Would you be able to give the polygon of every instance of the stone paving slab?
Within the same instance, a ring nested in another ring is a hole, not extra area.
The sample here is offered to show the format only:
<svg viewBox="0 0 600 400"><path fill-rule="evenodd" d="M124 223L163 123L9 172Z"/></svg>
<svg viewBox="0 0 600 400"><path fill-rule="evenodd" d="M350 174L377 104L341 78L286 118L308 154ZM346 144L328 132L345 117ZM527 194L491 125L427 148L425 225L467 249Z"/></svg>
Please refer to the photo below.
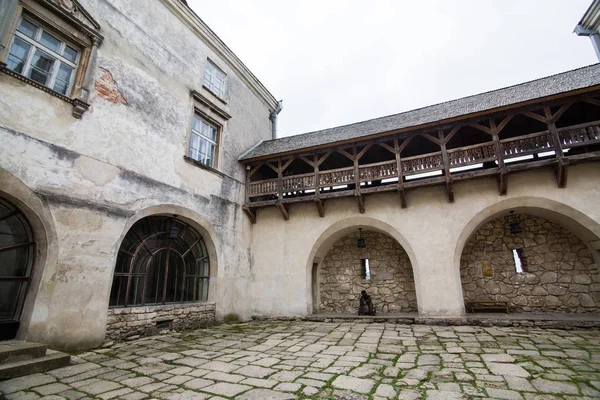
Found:
<svg viewBox="0 0 600 400"><path fill-rule="evenodd" d="M195 331L168 334L117 343L74 356L73 365L48 372L0 382L0 399L84 399L112 399L135 400L147 399L200 400L236 399L245 400L287 400L300 399L327 400L440 399L517 399L521 400L582 399L600 399L600 330L564 330L529 327L430 326L348 321L334 322L272 321L221 326Z"/></svg>

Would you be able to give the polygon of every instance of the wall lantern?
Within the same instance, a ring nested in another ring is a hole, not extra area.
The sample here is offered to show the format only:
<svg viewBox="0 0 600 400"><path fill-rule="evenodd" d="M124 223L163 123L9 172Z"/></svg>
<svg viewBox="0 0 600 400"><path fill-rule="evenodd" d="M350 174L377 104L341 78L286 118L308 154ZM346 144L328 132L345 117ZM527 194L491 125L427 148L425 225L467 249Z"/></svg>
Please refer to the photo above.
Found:
<svg viewBox="0 0 600 400"><path fill-rule="evenodd" d="M364 248L366 247L366 243L364 238L362 236L362 228L359 228L359 237L357 240L357 248Z"/></svg>
<svg viewBox="0 0 600 400"><path fill-rule="evenodd" d="M522 232L522 230L519 223L517 218L514 214L514 210L511 210L510 213L508 220L509 222L510 233L513 234L517 234Z"/></svg>

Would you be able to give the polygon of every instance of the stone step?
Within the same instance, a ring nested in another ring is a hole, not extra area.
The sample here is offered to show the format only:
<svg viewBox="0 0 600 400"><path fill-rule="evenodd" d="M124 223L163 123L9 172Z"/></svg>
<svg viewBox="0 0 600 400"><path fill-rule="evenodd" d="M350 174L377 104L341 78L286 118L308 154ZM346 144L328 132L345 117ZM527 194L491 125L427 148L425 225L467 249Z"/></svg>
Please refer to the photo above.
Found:
<svg viewBox="0 0 600 400"><path fill-rule="evenodd" d="M0 344L0 363L25 360L40 357L46 355L47 346L39 343L16 341L2 341Z"/></svg>
<svg viewBox="0 0 600 400"><path fill-rule="evenodd" d="M36 358L25 360L4 362L0 364L0 380L10 379L35 373L43 372L69 365L70 359L70 355L64 353L51 350L48 350L46 355Z"/></svg>

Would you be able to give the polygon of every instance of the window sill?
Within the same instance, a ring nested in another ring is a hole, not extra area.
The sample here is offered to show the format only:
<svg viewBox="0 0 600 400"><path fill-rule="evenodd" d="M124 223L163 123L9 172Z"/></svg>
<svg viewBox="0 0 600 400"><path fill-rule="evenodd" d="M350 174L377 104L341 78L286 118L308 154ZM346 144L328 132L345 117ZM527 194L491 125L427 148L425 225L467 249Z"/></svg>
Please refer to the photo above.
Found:
<svg viewBox="0 0 600 400"><path fill-rule="evenodd" d="M217 175L222 178L226 177L227 176L223 173L214 168L208 166L200 162L199 162L188 156L184 155L183 157L185 161L195 166L199 167L212 173Z"/></svg>
<svg viewBox="0 0 600 400"><path fill-rule="evenodd" d="M7 68L5 63L0 62L0 72L4 73L15 78L35 87L72 105L73 105L73 116L78 119L82 118L83 113L88 110L90 105L83 101L76 98L70 98L47 87L42 85L37 82L15 72Z"/></svg>

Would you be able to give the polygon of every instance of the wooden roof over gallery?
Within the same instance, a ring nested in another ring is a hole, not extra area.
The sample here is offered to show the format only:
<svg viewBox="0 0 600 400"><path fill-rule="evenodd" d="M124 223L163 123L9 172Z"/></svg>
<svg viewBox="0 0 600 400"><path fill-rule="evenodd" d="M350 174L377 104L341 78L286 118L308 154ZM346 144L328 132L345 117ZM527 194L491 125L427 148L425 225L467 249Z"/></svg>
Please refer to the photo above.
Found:
<svg viewBox="0 0 600 400"><path fill-rule="evenodd" d="M295 153L312 148L345 143L352 141L412 130L447 123L466 118L472 118L478 115L526 105L545 99L559 98L563 95L571 95L580 90L588 91L592 87L600 86L600 63L588 66L504 88L478 94L405 112L327 129L277 139L262 141L241 156L240 161L247 162Z"/></svg>

